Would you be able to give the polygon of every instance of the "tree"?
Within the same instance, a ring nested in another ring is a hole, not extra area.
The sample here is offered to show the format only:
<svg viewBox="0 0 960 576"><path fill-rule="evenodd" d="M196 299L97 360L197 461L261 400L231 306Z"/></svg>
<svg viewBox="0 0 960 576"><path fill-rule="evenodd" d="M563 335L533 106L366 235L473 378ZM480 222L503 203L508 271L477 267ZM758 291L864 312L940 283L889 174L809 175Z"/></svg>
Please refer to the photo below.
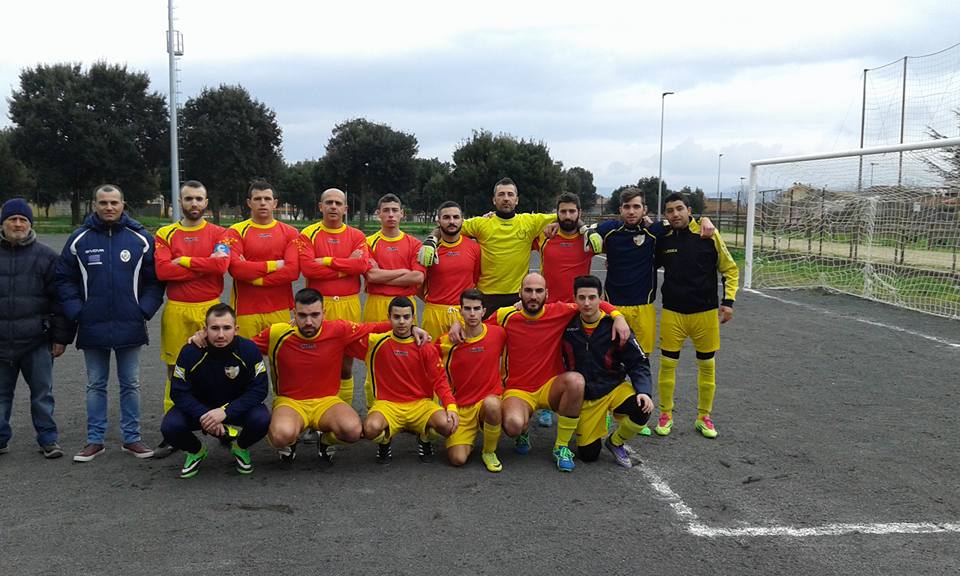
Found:
<svg viewBox="0 0 960 576"><path fill-rule="evenodd" d="M36 182L29 170L13 153L10 144L12 136L12 129L0 129L0 180L3 184L0 188L0 201L19 196L33 200L36 187Z"/></svg>
<svg viewBox="0 0 960 576"><path fill-rule="evenodd" d="M280 175L283 165L281 154L282 134L274 112L261 102L254 100L243 86L222 85L216 89L205 88L197 97L189 99L184 106L181 117L181 165L186 178L202 181L207 188L215 221L219 222L221 205L228 204L244 208L247 189L251 180L258 178L275 179ZM275 193L282 198L284 191L279 186Z"/></svg>
<svg viewBox="0 0 960 576"><path fill-rule="evenodd" d="M70 197L73 224L79 224L81 207L97 185L108 182L121 186L128 203L137 204L152 199L156 194L159 170L168 158L167 111L164 97L156 92L149 92L149 78L146 73L128 71L126 66L97 62L84 72L79 64L40 65L21 71L19 88L15 89L9 101L9 115L15 125L11 146L15 155L36 175L39 189L58 192L55 197Z"/></svg>
<svg viewBox="0 0 960 576"><path fill-rule="evenodd" d="M656 209L657 204L659 179L654 176L640 178L636 185L627 185L617 188L612 194L606 208L608 213L617 214L620 206L619 193L624 189L630 186L637 187L642 191L644 198L644 203L648 208L648 212L654 216L658 213ZM672 192L664 180L663 186L662 197L665 198Z"/></svg>
<svg viewBox="0 0 960 576"><path fill-rule="evenodd" d="M440 202L448 199L448 180L452 167L450 163L441 161L437 158L428 159L416 158L415 162L416 168L416 184L406 201L414 211L427 214L429 219Z"/></svg>
<svg viewBox="0 0 960 576"><path fill-rule="evenodd" d="M338 184L339 188L349 191L348 197L351 211L359 217L361 226L366 217L368 204L372 204L370 195L380 196L387 193L395 193L406 203L406 195L416 184L416 167L414 158L418 150L418 142L414 135L395 130L386 125L360 118L347 121L336 126L327 145L325 159L326 165L325 174Z"/></svg>
<svg viewBox="0 0 960 576"><path fill-rule="evenodd" d="M699 187L692 191L689 186L685 186L679 191L687 196L690 206L690 210L691 214L700 215L702 214L706 204L705 194Z"/></svg>
<svg viewBox="0 0 960 576"><path fill-rule="evenodd" d="M315 181L316 161L308 160L284 165L277 180L276 185L285 202L289 203L297 208L301 216L311 220L316 219L318 214L317 200L319 196Z"/></svg>
<svg viewBox="0 0 960 576"><path fill-rule="evenodd" d="M960 188L960 148L946 148L928 158L927 156L922 157L922 162L935 174L944 180L945 185L951 188ZM950 137L941 133L933 128L928 126L927 132L930 137L938 140ZM960 108L953 111L960 125Z"/></svg>
<svg viewBox="0 0 960 576"><path fill-rule="evenodd" d="M582 210L587 211L594 207L597 201L596 185L594 185L592 172L580 167L573 167L563 171L564 187L564 191L576 194L580 199Z"/></svg>
<svg viewBox="0 0 960 576"><path fill-rule="evenodd" d="M517 183L520 202L518 209L522 211L553 211L555 199L563 190L562 164L551 159L547 145L541 141L518 140L507 134L494 135L488 131L474 131L472 137L457 148L453 153L454 169L450 178L450 189L454 191L465 212L475 214L492 210L493 185L502 177L509 177Z"/></svg>

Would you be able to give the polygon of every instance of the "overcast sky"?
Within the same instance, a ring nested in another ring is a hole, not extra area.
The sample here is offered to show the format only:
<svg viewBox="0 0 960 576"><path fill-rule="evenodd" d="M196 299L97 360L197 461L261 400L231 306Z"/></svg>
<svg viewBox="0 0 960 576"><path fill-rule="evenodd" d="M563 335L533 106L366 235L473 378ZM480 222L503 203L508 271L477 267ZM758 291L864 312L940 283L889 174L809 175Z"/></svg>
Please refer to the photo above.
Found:
<svg viewBox="0 0 960 576"><path fill-rule="evenodd" d="M338 2L181 0L176 4L177 28L184 34L186 53L180 63L184 101L208 85L241 84L276 112L284 133L284 157L289 161L320 157L335 123L361 116L417 135L421 156L449 160L456 145L478 128L546 141L554 159L592 171L601 193L657 172L662 91L676 92L665 100L663 177L672 188L688 185L716 193L718 154L723 153L720 186L725 191L737 189L751 159L852 148L858 146L863 68L874 68L899 58L935 52L960 41L960 4L957 0L756 2L665 2L657 9L644 2ZM38 63L107 61L150 73L155 91L167 94L166 0L36 1L4 4L4 33L0 40L0 88L7 96L18 84L18 71ZM10 125L4 98L0 126ZM944 74L960 75L960 63Z"/></svg>

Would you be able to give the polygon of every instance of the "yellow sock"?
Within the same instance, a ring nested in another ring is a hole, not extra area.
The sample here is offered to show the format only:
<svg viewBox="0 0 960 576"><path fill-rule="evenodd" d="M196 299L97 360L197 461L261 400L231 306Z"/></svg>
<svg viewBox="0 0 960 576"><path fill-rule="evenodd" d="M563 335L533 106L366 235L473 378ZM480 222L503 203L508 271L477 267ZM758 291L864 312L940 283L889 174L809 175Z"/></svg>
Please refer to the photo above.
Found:
<svg viewBox="0 0 960 576"><path fill-rule="evenodd" d="M660 407L661 412L671 413L674 406L674 393L676 378L676 368L679 362L678 359L671 358L661 353L658 380Z"/></svg>
<svg viewBox="0 0 960 576"><path fill-rule="evenodd" d="M711 358L705 360L697 359L698 369L698 417L711 414L712 410L716 387L715 368L715 358Z"/></svg>
<svg viewBox="0 0 960 576"><path fill-rule="evenodd" d="M389 428L385 429L379 434L370 441L376 444L386 444L390 442L389 432Z"/></svg>
<svg viewBox="0 0 960 576"><path fill-rule="evenodd" d="M164 395L163 400L163 410L164 416L174 405L174 404L170 396L171 388L171 382L168 377L165 381Z"/></svg>
<svg viewBox="0 0 960 576"><path fill-rule="evenodd" d="M555 448L562 446L568 446L573 434L575 431L579 422L579 416L574 418L563 416L558 414L557 435L554 447Z"/></svg>
<svg viewBox="0 0 960 576"><path fill-rule="evenodd" d="M372 406L375 398L371 380L367 377L364 382L364 386L366 405L368 409Z"/></svg>
<svg viewBox="0 0 960 576"><path fill-rule="evenodd" d="M619 420L619 425L612 435L611 442L616 446L620 446L632 438L642 430L643 426L634 422L628 417L624 417Z"/></svg>
<svg viewBox="0 0 960 576"><path fill-rule="evenodd" d="M340 382L340 388L338 393L338 397L348 404L352 405L353 401L354 381L352 377L351 378L341 379Z"/></svg>
<svg viewBox="0 0 960 576"><path fill-rule="evenodd" d="M320 439L322 443L328 445L328 446L345 444L332 432L325 432L321 435Z"/></svg>
<svg viewBox="0 0 960 576"><path fill-rule="evenodd" d="M493 425L485 423L483 425L483 434L482 453L491 453L495 452L497 447L502 428L501 425Z"/></svg>

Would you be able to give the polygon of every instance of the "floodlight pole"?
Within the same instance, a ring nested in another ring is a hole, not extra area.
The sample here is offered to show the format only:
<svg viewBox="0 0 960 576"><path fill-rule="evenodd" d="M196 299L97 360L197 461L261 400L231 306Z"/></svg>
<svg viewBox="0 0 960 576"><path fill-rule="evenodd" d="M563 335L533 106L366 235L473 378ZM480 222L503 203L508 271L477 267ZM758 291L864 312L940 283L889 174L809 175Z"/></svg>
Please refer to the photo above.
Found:
<svg viewBox="0 0 960 576"><path fill-rule="evenodd" d="M182 49L179 45L179 32L174 29L173 0L168 0L168 17L167 48L169 60L169 99L170 139L170 171L171 188L170 199L172 220L176 222L180 220L179 185L178 121L176 56L183 54Z"/></svg>
<svg viewBox="0 0 960 576"><path fill-rule="evenodd" d="M658 198L657 211L658 219L662 219L662 192L663 188L662 177L662 158L663 142L664 120L664 116L665 96L674 94L674 92L663 92L661 98L661 112L660 135L659 160L658 177Z"/></svg>
<svg viewBox="0 0 960 576"><path fill-rule="evenodd" d="M717 190L718 204L717 209L718 227L720 223L719 221L720 219L722 200L722 195L720 191L721 165L722 161L723 153L719 153L718 158Z"/></svg>

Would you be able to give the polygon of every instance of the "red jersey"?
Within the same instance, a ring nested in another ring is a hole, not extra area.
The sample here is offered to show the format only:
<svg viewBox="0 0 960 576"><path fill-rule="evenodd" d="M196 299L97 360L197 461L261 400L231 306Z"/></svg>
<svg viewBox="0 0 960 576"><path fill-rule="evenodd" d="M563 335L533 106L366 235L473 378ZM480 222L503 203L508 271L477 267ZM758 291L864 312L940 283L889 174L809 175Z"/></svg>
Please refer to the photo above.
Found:
<svg viewBox="0 0 960 576"><path fill-rule="evenodd" d="M547 302L574 302L573 284L575 277L589 274L593 255L592 251L583 251L584 239L580 232L569 236L560 231L554 238L548 238L544 235L539 236L533 247L540 253L541 267L541 273L545 278L548 291Z"/></svg>
<svg viewBox="0 0 960 576"><path fill-rule="evenodd" d="M230 258L211 258L215 245L223 240L226 229L203 220L198 226L187 227L178 222L160 228L156 234L155 247L155 266L158 279L167 283L166 292L169 300L187 303L197 303L219 299L223 291L224 276L230 263ZM175 258L181 258L181 264L172 264Z"/></svg>
<svg viewBox="0 0 960 576"><path fill-rule="evenodd" d="M507 342L505 362L506 370L505 385L506 389L517 389L529 392L535 392L549 380L563 372L564 368L561 352L564 330L571 319L579 313L576 304L560 302L546 303L538 314L532 316L511 306L498 309L495 315L490 316L484 323L501 326L506 330ZM617 309L605 302L600 302L600 309L607 313L612 313Z"/></svg>
<svg viewBox="0 0 960 576"><path fill-rule="evenodd" d="M501 395L503 388L500 372L501 357L506 341L506 332L499 326L490 326L483 324L480 336L468 338L461 344L453 344L447 335L442 336L438 344L444 367L458 406L469 406L481 401L489 395Z"/></svg>
<svg viewBox="0 0 960 576"><path fill-rule="evenodd" d="M369 268L369 251L364 234L360 230L343 224L340 228L334 229L327 228L322 221L305 228L301 233L298 242L300 270L307 281L307 287L314 288L325 296L344 296L360 294L360 278ZM350 257L355 250L360 250L364 253L359 259ZM322 262L317 262L316 258L321 258Z"/></svg>
<svg viewBox="0 0 960 576"><path fill-rule="evenodd" d="M464 290L476 286L480 275L481 250L479 244L475 240L461 236L455 243L448 243L441 240L437 250L439 261L427 270L425 283L424 298L425 302L450 306L460 304L459 296Z"/></svg>
<svg viewBox="0 0 960 576"><path fill-rule="evenodd" d="M365 338L371 333L391 329L388 322L360 324L341 320L325 321L321 325L320 331L312 338L304 337L295 326L283 323L274 324L253 338L261 353L269 357L274 394L300 400L307 400L338 395L340 387L340 369L345 348L353 342Z"/></svg>
<svg viewBox="0 0 960 576"><path fill-rule="evenodd" d="M457 404L449 385L436 346L429 344L418 346L412 337L399 339L390 332L378 334L371 334L367 339L359 341L347 349L347 353L355 357L364 359L376 399L398 402L408 402L439 397L444 407Z"/></svg>
<svg viewBox="0 0 960 576"><path fill-rule="evenodd" d="M381 269L407 269L413 271L425 272L425 268L417 262L417 254L422 244L419 240L401 231L399 236L392 238L387 238L379 231L366 238L372 257ZM416 294L418 285L398 286L367 282L365 290L369 294L388 296L412 296Z"/></svg>
<svg viewBox="0 0 960 576"><path fill-rule="evenodd" d="M292 283L299 278L299 263L298 244L292 241L300 234L295 228L276 220L267 225L259 225L249 219L231 226L227 231L224 240L231 248L229 271L234 280L233 285L232 302L238 315L260 314L293 309ZM277 260L284 260L283 268L277 269Z"/></svg>

